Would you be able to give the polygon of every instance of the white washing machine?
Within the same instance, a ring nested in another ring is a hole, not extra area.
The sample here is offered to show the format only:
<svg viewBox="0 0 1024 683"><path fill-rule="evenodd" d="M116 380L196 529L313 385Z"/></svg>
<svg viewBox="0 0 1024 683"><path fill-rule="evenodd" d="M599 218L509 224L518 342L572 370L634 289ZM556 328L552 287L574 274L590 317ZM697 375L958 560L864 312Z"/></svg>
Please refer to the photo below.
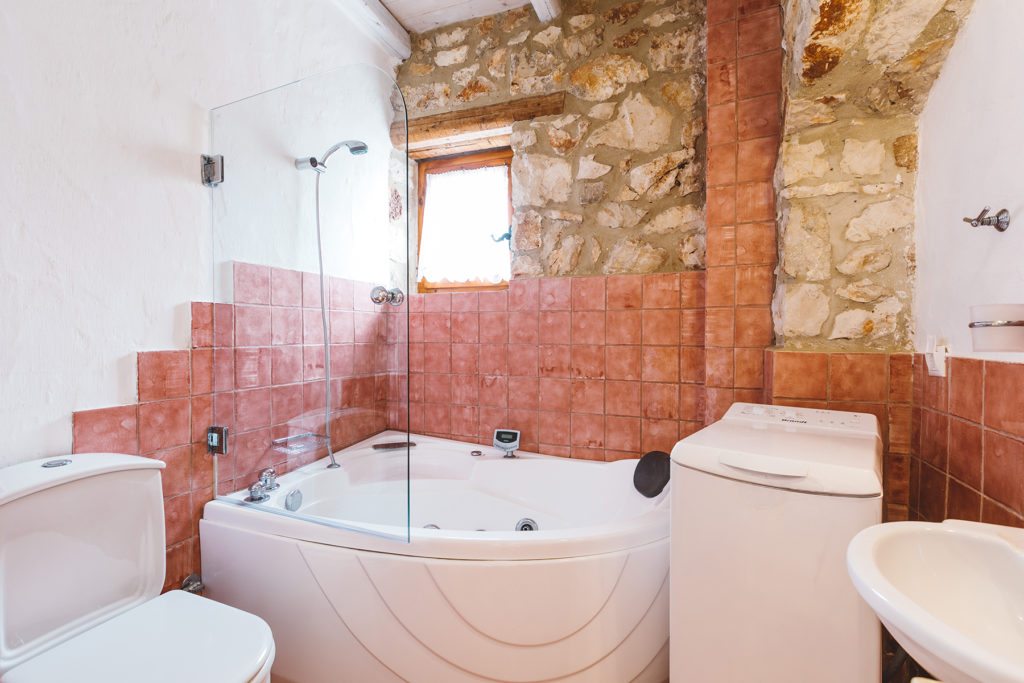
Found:
<svg viewBox="0 0 1024 683"><path fill-rule="evenodd" d="M876 417L868 414L736 403L720 421L680 441L672 451L671 612L671 683L877 683L880 679L880 626L872 610L858 596L845 568L846 545L860 529L882 522L881 458L882 445Z"/></svg>

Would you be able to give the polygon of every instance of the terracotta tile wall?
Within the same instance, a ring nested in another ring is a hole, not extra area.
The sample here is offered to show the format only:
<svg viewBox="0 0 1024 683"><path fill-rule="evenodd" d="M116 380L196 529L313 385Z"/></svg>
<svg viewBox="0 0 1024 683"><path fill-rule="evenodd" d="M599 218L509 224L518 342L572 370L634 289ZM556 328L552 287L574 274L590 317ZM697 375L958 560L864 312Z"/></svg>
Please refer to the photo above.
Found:
<svg viewBox="0 0 1024 683"><path fill-rule="evenodd" d="M927 374L924 358L917 355L915 363L910 501L912 518L932 521L953 518L1024 527L1024 404L1021 400L1024 383L1024 365L959 358L949 359L947 377L934 377Z"/></svg>
<svg viewBox="0 0 1024 683"><path fill-rule="evenodd" d="M778 0L708 0L708 110L706 326L706 420L712 421L720 417L734 401L763 401L765 383L763 350L773 343L771 308L775 279L774 268L777 259L774 192L772 178L776 164L781 124L781 10Z"/></svg>
<svg viewBox="0 0 1024 683"><path fill-rule="evenodd" d="M198 521L204 504L213 497L213 463L205 444L207 426L218 424L231 428L231 454L219 463L219 484L222 494L250 485L264 467L273 466L282 472L325 455L323 448L289 456L271 448L270 441L291 434L324 431L324 374L323 331L318 277L313 274L235 263L234 274L235 304L192 303L192 350L138 353L138 404L77 412L73 416L73 453L104 451L137 454L164 460L163 478L167 552L166 588L176 587L184 576L199 569ZM402 355L385 342L389 317L369 301L370 284L331 278L328 292L332 374L332 438L336 447L344 447L385 429L389 363Z"/></svg>
<svg viewBox="0 0 1024 683"><path fill-rule="evenodd" d="M908 520L909 503L914 357L910 354L855 353L820 353L767 350L765 360L769 379L768 394L770 403L796 406L871 413L878 417L883 439L883 481L887 521Z"/></svg>
<svg viewBox="0 0 1024 683"><path fill-rule="evenodd" d="M653 449L669 450L680 437L701 428L704 411L703 372L703 273L694 272L678 274L636 275L513 280L507 292L436 294L411 296L409 393L412 431L490 445L494 428L507 427L522 430L522 448L549 454L600 460L634 457ZM398 405L389 410L392 427L405 428Z"/></svg>

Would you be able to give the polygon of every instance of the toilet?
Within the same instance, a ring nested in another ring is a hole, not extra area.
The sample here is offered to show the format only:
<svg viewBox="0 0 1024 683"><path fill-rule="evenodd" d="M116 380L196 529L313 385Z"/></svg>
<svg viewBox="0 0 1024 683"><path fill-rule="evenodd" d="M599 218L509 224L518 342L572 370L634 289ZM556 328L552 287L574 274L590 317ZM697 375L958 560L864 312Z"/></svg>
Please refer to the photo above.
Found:
<svg viewBox="0 0 1024 683"><path fill-rule="evenodd" d="M263 683L269 681L276 647L269 627L262 619L237 609L178 590L161 595L165 572L165 540L161 474L163 461L121 454L81 454L31 461L0 469L0 683L106 682L189 683Z"/></svg>

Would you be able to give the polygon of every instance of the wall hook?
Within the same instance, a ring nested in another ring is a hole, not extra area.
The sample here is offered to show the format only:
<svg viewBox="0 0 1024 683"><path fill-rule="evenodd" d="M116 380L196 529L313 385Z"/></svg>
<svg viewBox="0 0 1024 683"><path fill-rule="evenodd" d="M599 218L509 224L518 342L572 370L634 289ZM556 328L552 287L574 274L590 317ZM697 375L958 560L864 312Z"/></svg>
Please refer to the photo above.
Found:
<svg viewBox="0 0 1024 683"><path fill-rule="evenodd" d="M1006 209L1002 209L993 216L988 216L991 206L986 206L976 218L964 217L963 221L970 224L972 227L989 226L995 227L997 231L1004 232L1008 229L1010 222L1010 212Z"/></svg>

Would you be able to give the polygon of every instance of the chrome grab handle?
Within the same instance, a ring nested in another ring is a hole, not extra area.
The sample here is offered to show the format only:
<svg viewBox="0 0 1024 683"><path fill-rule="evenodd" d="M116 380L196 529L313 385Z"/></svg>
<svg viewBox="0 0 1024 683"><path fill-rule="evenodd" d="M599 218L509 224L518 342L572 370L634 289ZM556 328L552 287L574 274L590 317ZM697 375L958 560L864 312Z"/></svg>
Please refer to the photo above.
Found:
<svg viewBox="0 0 1024 683"><path fill-rule="evenodd" d="M382 286L375 286L370 294L370 298L373 303L378 304L388 303L394 306L401 305L405 299L405 294L398 288L393 288L390 290Z"/></svg>
<svg viewBox="0 0 1024 683"><path fill-rule="evenodd" d="M992 321L976 321L969 323L969 328L973 329L986 328L1020 327L1024 327L1024 320L994 320Z"/></svg>

